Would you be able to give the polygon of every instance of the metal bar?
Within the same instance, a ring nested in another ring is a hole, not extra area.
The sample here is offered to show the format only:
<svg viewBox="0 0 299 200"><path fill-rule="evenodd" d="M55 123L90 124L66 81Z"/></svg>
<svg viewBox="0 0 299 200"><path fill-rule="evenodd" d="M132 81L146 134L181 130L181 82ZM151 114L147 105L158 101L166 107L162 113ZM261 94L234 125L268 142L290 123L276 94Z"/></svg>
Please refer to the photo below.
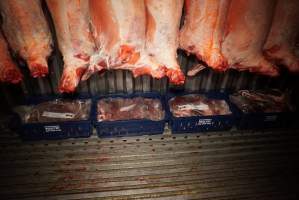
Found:
<svg viewBox="0 0 299 200"><path fill-rule="evenodd" d="M116 70L115 74L116 88L116 92L119 93L123 93L124 91L124 84L123 86L124 81L123 78L124 80L123 70Z"/></svg>

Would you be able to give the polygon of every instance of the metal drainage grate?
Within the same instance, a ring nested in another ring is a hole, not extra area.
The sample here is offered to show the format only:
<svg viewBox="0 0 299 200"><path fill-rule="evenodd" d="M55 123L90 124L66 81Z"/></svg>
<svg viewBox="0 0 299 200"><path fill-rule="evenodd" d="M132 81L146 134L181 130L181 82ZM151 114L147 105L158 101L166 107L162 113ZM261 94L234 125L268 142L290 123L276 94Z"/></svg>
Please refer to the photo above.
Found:
<svg viewBox="0 0 299 200"><path fill-rule="evenodd" d="M298 142L299 136L297 132L284 131L266 132L233 131L202 134L180 135L150 136L108 139L98 139L95 135L87 139L72 139L60 141L30 142L25 143L13 136L2 136L0 151L1 164L0 185L1 190L0 194L3 199L15 198L58 199L177 199L215 199L219 200L230 199L296 199L296 175L299 169L297 165L299 147Z"/></svg>

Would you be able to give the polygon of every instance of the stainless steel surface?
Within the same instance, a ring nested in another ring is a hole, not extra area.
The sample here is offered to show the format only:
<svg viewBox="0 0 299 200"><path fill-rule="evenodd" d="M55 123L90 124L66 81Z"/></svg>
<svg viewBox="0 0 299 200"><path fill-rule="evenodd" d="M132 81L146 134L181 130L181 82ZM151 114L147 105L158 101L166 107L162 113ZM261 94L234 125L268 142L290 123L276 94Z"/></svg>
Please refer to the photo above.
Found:
<svg viewBox="0 0 299 200"><path fill-rule="evenodd" d="M21 142L16 136L9 133L3 133L0 137L0 160L0 194L2 199L20 198L39 199L157 199L215 199L219 200L232 199L298 199L296 195L298 169L298 132L292 131L257 132L247 131L216 132L202 134L180 135L170 135L167 129L164 135L132 137L111 139L98 139L95 135L87 139L73 139L57 141Z"/></svg>

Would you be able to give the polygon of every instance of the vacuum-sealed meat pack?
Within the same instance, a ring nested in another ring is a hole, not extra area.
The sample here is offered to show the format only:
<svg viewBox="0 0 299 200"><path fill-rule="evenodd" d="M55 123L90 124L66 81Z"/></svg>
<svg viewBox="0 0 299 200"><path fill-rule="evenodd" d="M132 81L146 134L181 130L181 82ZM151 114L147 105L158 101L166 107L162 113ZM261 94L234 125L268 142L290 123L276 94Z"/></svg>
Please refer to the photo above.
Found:
<svg viewBox="0 0 299 200"><path fill-rule="evenodd" d="M34 105L17 107L15 110L20 116L24 124L25 123L40 123L55 122L74 121L87 120L90 115L91 103L91 99L73 100L60 99L56 99L51 101L47 101Z"/></svg>
<svg viewBox="0 0 299 200"><path fill-rule="evenodd" d="M226 115L231 114L230 108L229 107L225 100L214 99L206 97L205 95L195 94L190 94L182 96L177 96L170 99L168 103L169 103L170 110L174 117L182 117L201 116L222 115Z"/></svg>
<svg viewBox="0 0 299 200"><path fill-rule="evenodd" d="M159 121L164 119L165 112L164 112L161 101L159 99L139 97L129 98L119 98L121 97L113 98L106 98L100 99L97 103L97 121L106 121L127 120L142 119L146 119L154 121Z"/></svg>
<svg viewBox="0 0 299 200"><path fill-rule="evenodd" d="M282 112L287 112L295 110L291 103L289 97L286 93L282 93L281 91L277 90L259 91L241 90L231 95L230 96L230 101L236 105L243 113L259 113Z"/></svg>

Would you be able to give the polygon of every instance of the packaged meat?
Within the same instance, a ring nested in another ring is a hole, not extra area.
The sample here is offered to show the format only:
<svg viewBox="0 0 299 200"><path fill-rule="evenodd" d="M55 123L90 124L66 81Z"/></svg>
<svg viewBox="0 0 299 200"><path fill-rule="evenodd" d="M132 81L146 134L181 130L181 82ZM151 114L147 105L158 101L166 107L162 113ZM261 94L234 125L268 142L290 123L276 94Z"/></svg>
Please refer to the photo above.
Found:
<svg viewBox="0 0 299 200"><path fill-rule="evenodd" d="M24 124L25 123L38 123L53 122L76 121L83 120L87 120L90 114L91 100L72 100L56 99L52 101L47 101L36 105L26 106L17 107L15 110L20 116Z"/></svg>
<svg viewBox="0 0 299 200"><path fill-rule="evenodd" d="M230 101L236 105L243 113L262 113L279 112L283 112L294 111L294 108L290 102L289 97L288 95L278 90L259 91L241 90L231 95L230 96Z"/></svg>
<svg viewBox="0 0 299 200"><path fill-rule="evenodd" d="M181 117L202 116L223 115L227 115L231 114L230 108L229 107L225 100L222 100L209 98L203 95L197 94L189 94L187 95L174 97L169 100L169 104L170 110L174 117Z"/></svg>
<svg viewBox="0 0 299 200"><path fill-rule="evenodd" d="M119 98L104 98L99 100L97 104L97 109L98 113L97 118L98 121L106 121L127 120L142 119L146 119L154 121L159 121L164 119L165 112L164 112L161 101L158 99L138 97L130 98L123 98L117 97Z"/></svg>

